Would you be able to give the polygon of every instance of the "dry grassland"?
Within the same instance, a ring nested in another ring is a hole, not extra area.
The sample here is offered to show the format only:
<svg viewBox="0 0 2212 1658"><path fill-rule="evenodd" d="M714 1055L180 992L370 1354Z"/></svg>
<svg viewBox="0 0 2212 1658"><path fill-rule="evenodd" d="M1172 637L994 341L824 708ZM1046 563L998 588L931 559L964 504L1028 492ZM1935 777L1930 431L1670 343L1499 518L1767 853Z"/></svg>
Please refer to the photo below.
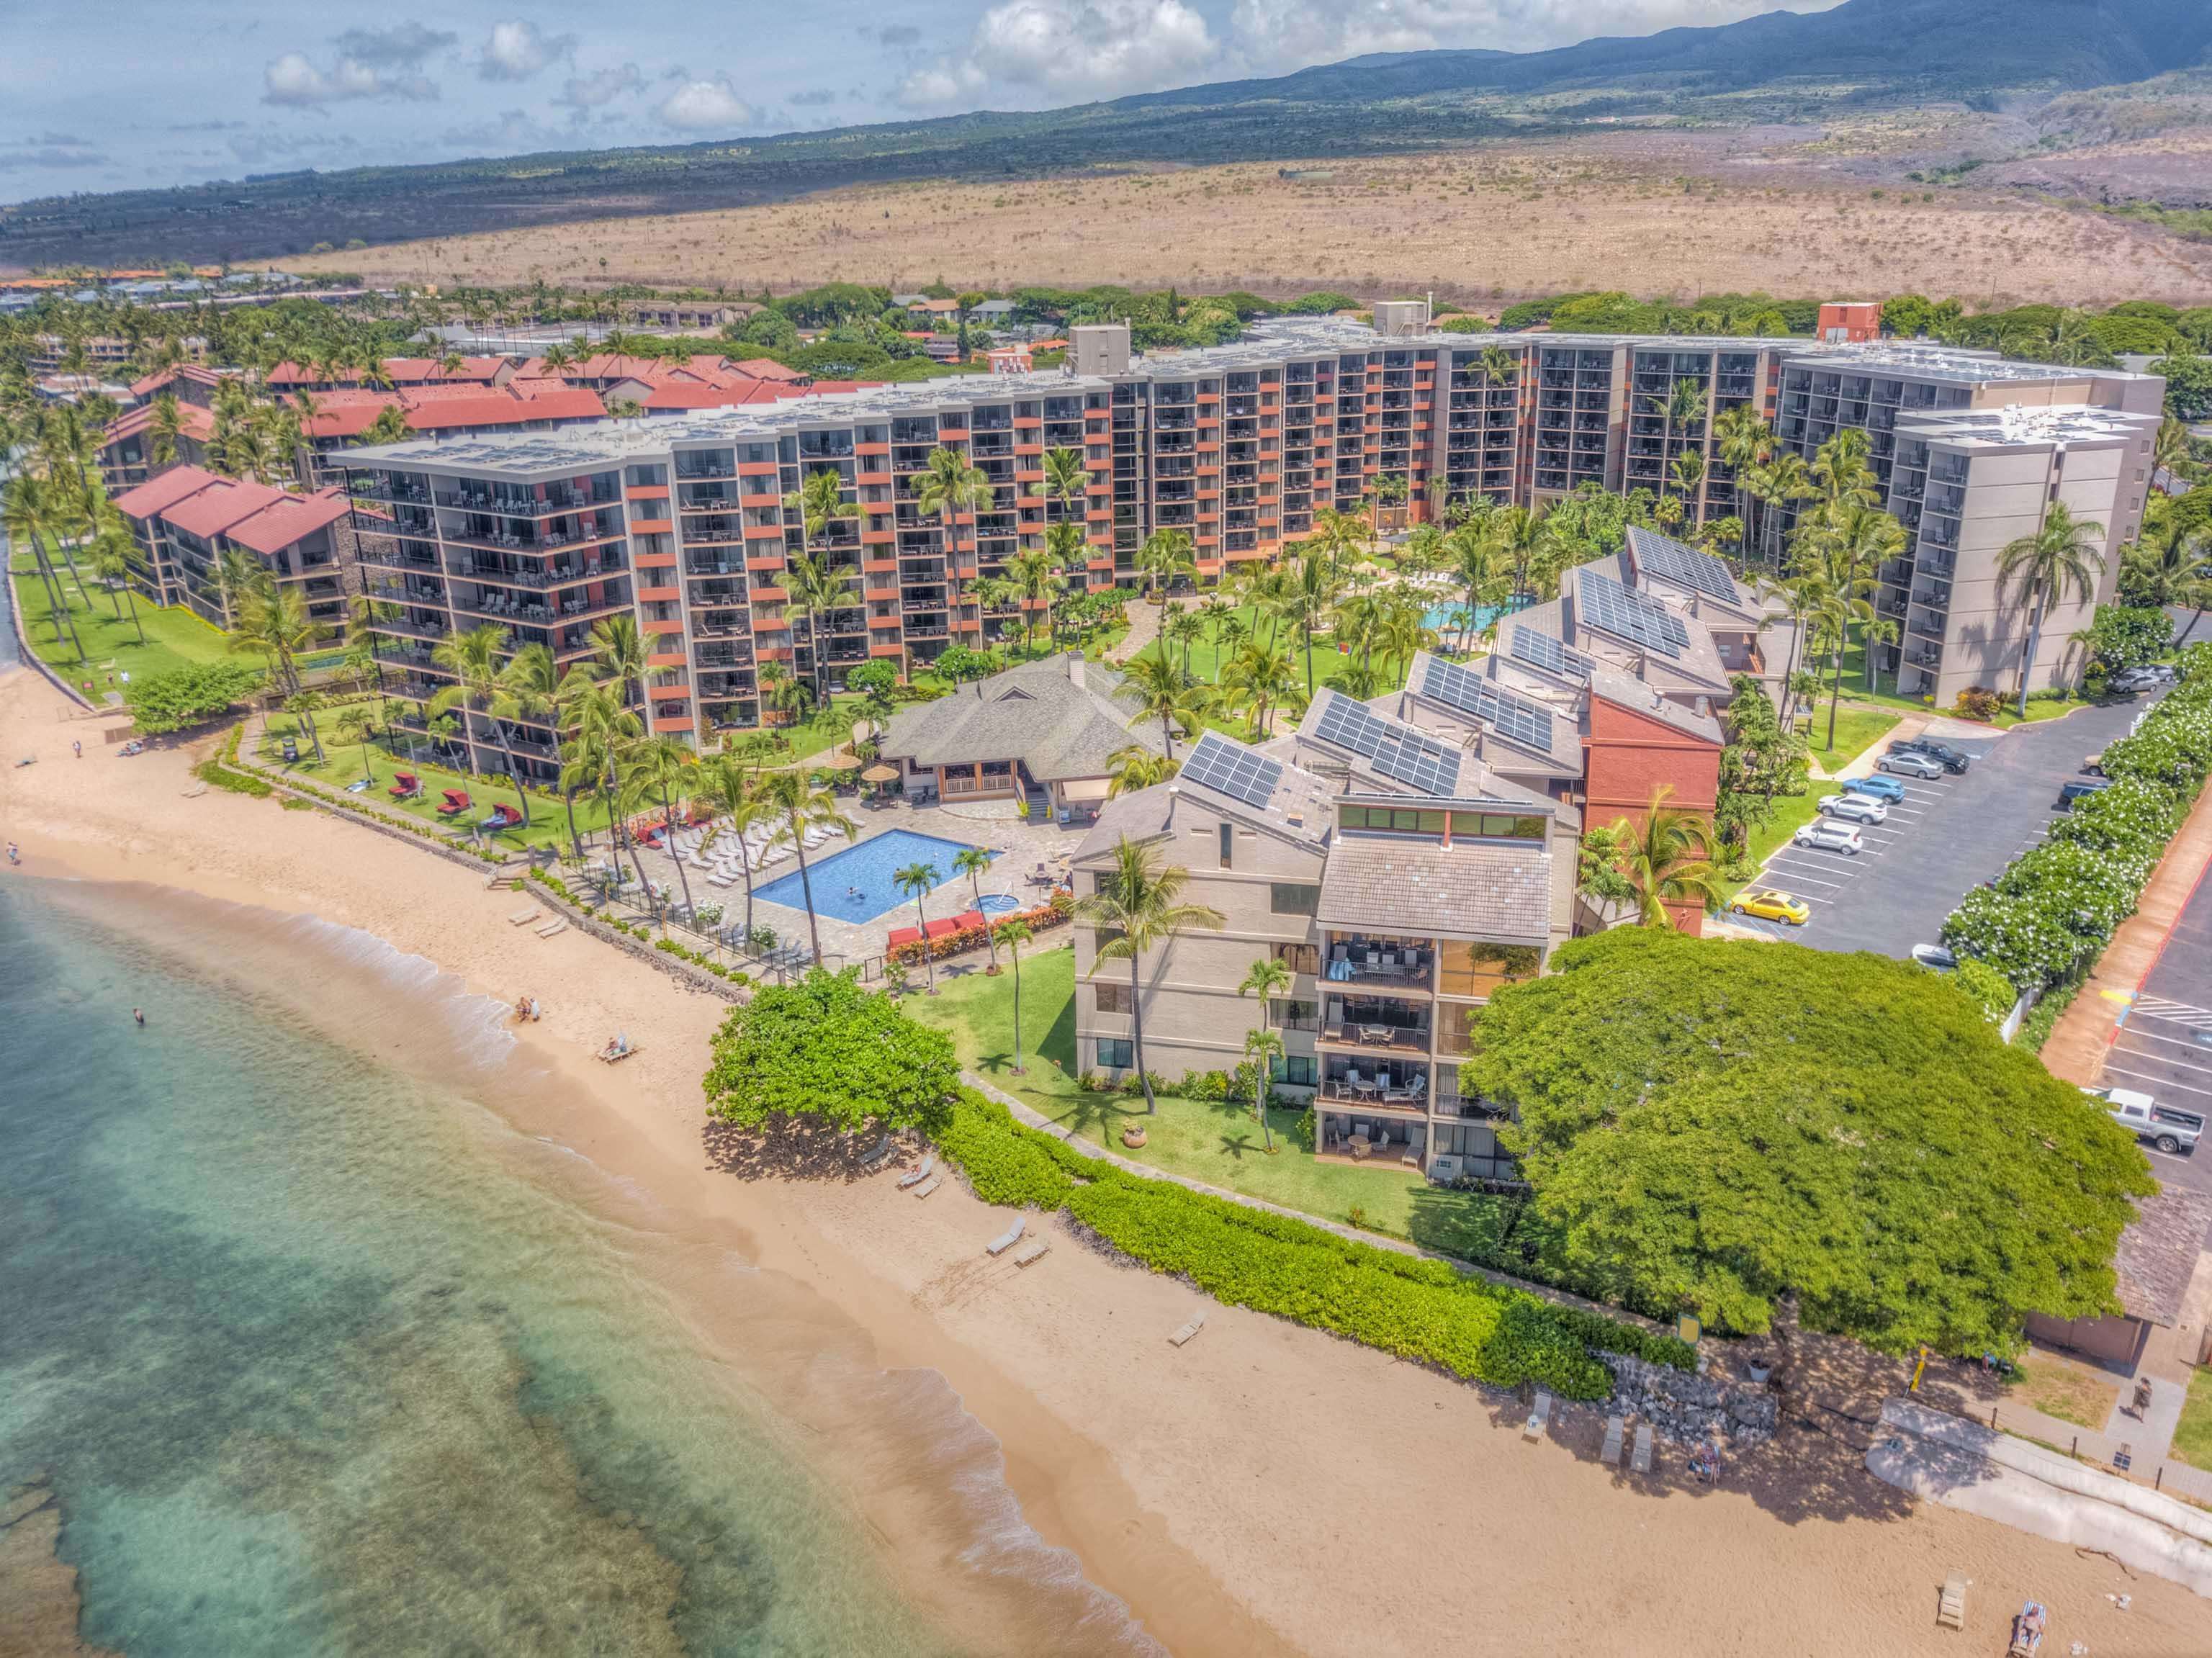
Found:
<svg viewBox="0 0 2212 1658"><path fill-rule="evenodd" d="M1285 295L1325 286L1366 295L1429 290L1466 304L1575 289L1626 289L1646 298L1756 289L1783 295L1954 293L1980 307L2037 301L2097 304L2142 296L2201 305L2212 298L2212 246L2091 212L1966 191L1873 187L1808 148L1786 141L1760 150L1753 134L1701 151L1657 135L1620 134L1604 143L1292 165L1244 164L1042 180L854 187L774 205L437 239L282 262L297 269L356 270L373 281L483 284L635 282L784 291L835 279L908 287L937 279L1003 289L1027 283L1242 289Z"/></svg>

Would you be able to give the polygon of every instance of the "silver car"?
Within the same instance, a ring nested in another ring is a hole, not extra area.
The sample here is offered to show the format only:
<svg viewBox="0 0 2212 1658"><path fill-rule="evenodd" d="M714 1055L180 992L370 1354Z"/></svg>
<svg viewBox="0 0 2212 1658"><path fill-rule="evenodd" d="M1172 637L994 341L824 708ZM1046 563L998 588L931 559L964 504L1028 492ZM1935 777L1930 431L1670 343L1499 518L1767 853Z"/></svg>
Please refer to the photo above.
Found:
<svg viewBox="0 0 2212 1658"><path fill-rule="evenodd" d="M1871 797L1853 793L1845 793L1825 798L1819 804L1819 810L1824 816L1860 824L1880 824L1886 822L1888 812L1887 804Z"/></svg>
<svg viewBox="0 0 2212 1658"><path fill-rule="evenodd" d="M1893 750L1885 754L1877 762L1878 769L1894 774L1927 780L1939 779L1945 775L1945 768L1931 756L1914 750Z"/></svg>
<svg viewBox="0 0 2212 1658"><path fill-rule="evenodd" d="M1858 855L1863 848L1863 833L1857 827L1822 817L1801 827L1792 835L1793 843L1800 847L1826 850L1853 856Z"/></svg>

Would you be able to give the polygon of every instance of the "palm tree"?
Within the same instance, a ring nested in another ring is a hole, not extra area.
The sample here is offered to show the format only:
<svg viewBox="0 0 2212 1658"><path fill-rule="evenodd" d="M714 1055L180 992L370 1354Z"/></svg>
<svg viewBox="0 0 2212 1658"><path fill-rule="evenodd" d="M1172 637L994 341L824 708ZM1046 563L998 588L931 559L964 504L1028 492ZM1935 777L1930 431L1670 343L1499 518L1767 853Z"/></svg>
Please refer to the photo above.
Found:
<svg viewBox="0 0 2212 1658"><path fill-rule="evenodd" d="M1310 701L1314 690L1313 640L1316 623L1325 616L1344 587L1344 579L1340 567L1327 548L1310 540L1302 545L1294 571L1294 610L1303 633L1306 692Z"/></svg>
<svg viewBox="0 0 2212 1658"><path fill-rule="evenodd" d="M1768 510L1762 514L1761 556L1764 560L1778 528L1778 513L1789 504L1818 498L1819 493L1803 457L1792 451L1778 452L1759 471L1759 498Z"/></svg>
<svg viewBox="0 0 2212 1658"><path fill-rule="evenodd" d="M1139 717L1158 719L1168 758L1173 760L1174 737L1170 721L1182 724L1187 732L1197 730L1212 700L1209 688L1194 683L1170 659L1164 641L1158 651L1149 651L1126 665L1126 683L1139 697Z"/></svg>
<svg viewBox="0 0 2212 1658"><path fill-rule="evenodd" d="M2163 418L2154 440L2153 464L2155 471L2163 471L2176 478L2186 477L2191 469L2191 450L2188 429L2181 420L2169 414Z"/></svg>
<svg viewBox="0 0 2212 1658"><path fill-rule="evenodd" d="M1063 518L1055 522L1065 522L1073 511L1075 502L1086 495L1089 479L1082 449L1073 446L1060 446L1046 451L1042 459L1043 477L1042 492L1047 501L1048 518L1052 501L1057 500L1061 505Z"/></svg>
<svg viewBox="0 0 2212 1658"><path fill-rule="evenodd" d="M1138 743L1119 747L1108 756L1110 770L1109 799L1156 786L1176 775L1179 767L1173 760Z"/></svg>
<svg viewBox="0 0 2212 1658"><path fill-rule="evenodd" d="M995 941L1007 945L1013 972L1013 1054L1012 1075L1024 1074L1025 1068L1022 1063L1021 1041L1022 993L1018 950L1020 944L1030 940L1033 935L1029 924L1017 916L1002 920L990 930Z"/></svg>
<svg viewBox="0 0 2212 1658"><path fill-rule="evenodd" d="M1206 632L1206 624L1202 617L1194 610L1179 609L1165 619L1160 631L1168 647L1180 647L1180 670L1187 678L1190 677L1189 668L1192 645Z"/></svg>
<svg viewBox="0 0 2212 1658"><path fill-rule="evenodd" d="M792 608L807 617L812 671L812 691L817 704L827 702L826 648L822 635L822 619L849 600L849 594L844 570L832 570L824 553L810 550L789 557L783 580Z"/></svg>
<svg viewBox="0 0 2212 1658"><path fill-rule="evenodd" d="M440 689L428 706L432 715L458 708L479 714L490 720L493 737L503 754L508 775L520 797L525 831L530 827L530 808L506 722L520 715L520 703L504 679L505 665L500 659L508 636L500 623L487 623L459 632L448 634L433 647L432 662L454 676L455 683ZM471 733L470 772L475 776L473 732Z"/></svg>
<svg viewBox="0 0 2212 1658"><path fill-rule="evenodd" d="M1243 1047L1253 1072L1254 1114L1262 1126L1264 1151L1270 1156L1274 1151L1266 1107L1267 1085L1274 1061L1284 1053L1282 1037L1263 1026L1247 1031Z"/></svg>
<svg viewBox="0 0 2212 1658"><path fill-rule="evenodd" d="M690 747L671 735L656 735L641 738L629 745L623 756L629 768L623 810L626 815L638 805L658 804L672 836L676 796L690 783L695 757ZM688 916L696 916L684 859L671 849Z"/></svg>
<svg viewBox="0 0 2212 1658"><path fill-rule="evenodd" d="M1871 440L1863 428L1846 426L1821 446L1810 469L1811 477L1832 507L1855 497L1871 506L1879 505L1875 476L1868 462Z"/></svg>
<svg viewBox="0 0 2212 1658"><path fill-rule="evenodd" d="M384 407L364 432L362 439L364 446L370 446L399 443L405 440L411 434L405 410L400 404L393 404Z"/></svg>
<svg viewBox="0 0 2212 1658"><path fill-rule="evenodd" d="M1190 536L1180 528L1168 527L1155 530L1139 548L1134 558L1135 568L1146 575L1147 598L1164 604L1166 592L1179 575L1194 576L1195 569Z"/></svg>
<svg viewBox="0 0 2212 1658"><path fill-rule="evenodd" d="M1686 504L1693 501L1698 495L1704 481L1706 469L1703 454L1698 450L1686 448L1675 453L1669 470Z"/></svg>
<svg viewBox="0 0 2212 1658"><path fill-rule="evenodd" d="M87 659L69 609L65 592L47 554L48 544L58 544L64 519L61 502L46 478L27 470L11 478L0 499L0 524L11 539L30 547L36 568L47 593L57 643L66 628L80 665Z"/></svg>
<svg viewBox="0 0 2212 1658"><path fill-rule="evenodd" d="M308 613L305 598L298 586L278 587L271 582L249 591L229 637L228 648L234 652L258 652L266 657L280 686L293 694L302 689L296 657L313 647L320 630Z"/></svg>
<svg viewBox="0 0 2212 1658"><path fill-rule="evenodd" d="M629 705L634 689L641 703L644 676L647 667L648 647L633 615L623 611L596 623L589 634L593 650L592 664L599 676L613 683L625 706Z"/></svg>
<svg viewBox="0 0 2212 1658"><path fill-rule="evenodd" d="M1169 945L1180 932L1191 927L1218 931L1225 926L1225 917L1209 906L1182 902L1189 872L1161 863L1153 847L1133 841L1124 834L1115 846L1112 870L1099 878L1096 892L1077 902L1075 915L1092 923L1100 939L1090 977L1111 960L1129 962L1133 1057L1149 1114L1156 1114L1157 1105L1144 1055L1141 957L1147 950Z"/></svg>
<svg viewBox="0 0 2212 1658"><path fill-rule="evenodd" d="M313 715L326 705L325 699L316 692L302 690L288 698L283 705L287 712L292 714L309 736L318 766L325 763L325 758L319 742L319 736Z"/></svg>
<svg viewBox="0 0 2212 1658"><path fill-rule="evenodd" d="M1758 470L1764 467L1772 454L1776 435L1753 404L1739 404L1716 416L1712 423L1715 456L1728 470L1747 504L1759 498L1753 486ZM1755 514L1750 539L1756 541Z"/></svg>
<svg viewBox="0 0 2212 1658"><path fill-rule="evenodd" d="M2099 575L2099 543L2106 533L2102 525L2076 520L2063 501L2051 502L2039 531L2010 541L2001 551L1996 567L1996 589L2001 598L2008 589L2021 589L2033 607L2029 636L2021 665L2018 714L2025 720L2029 679L2046 609L2051 604L2063 603L2069 592L2081 603L2094 596Z"/></svg>
<svg viewBox="0 0 2212 1658"><path fill-rule="evenodd" d="M1667 397L1648 396L1644 400L1649 410L1662 417L1662 454L1672 449L1676 429L1703 423L1708 405L1705 386L1693 379L1674 380ZM1665 499L1667 471L1662 469L1661 498Z"/></svg>
<svg viewBox="0 0 2212 1658"><path fill-rule="evenodd" d="M1530 576L1543 562L1553 534L1544 518L1516 505L1490 514L1486 525L1492 547L1511 572L1510 592L1516 599L1531 595Z"/></svg>
<svg viewBox="0 0 2212 1658"><path fill-rule="evenodd" d="M917 861L896 871L893 878L895 884L915 902L922 951L927 969L927 995L935 995L933 955L927 932L927 920L923 901L927 894L943 879L934 865ZM994 944L993 958L995 962L995 948Z"/></svg>
<svg viewBox="0 0 2212 1658"><path fill-rule="evenodd" d="M762 792L772 818L781 820L777 839L791 845L796 853L808 917L810 937L815 963L822 963L817 920L811 904L811 878L806 860L805 836L810 829L827 828L852 839L858 833L857 825L840 811L832 792L814 786L801 768L788 768L768 774L762 781Z"/></svg>
<svg viewBox="0 0 2212 1658"><path fill-rule="evenodd" d="M1269 1029L1270 999L1289 989L1294 980L1286 964L1273 957L1256 958L1238 987L1238 996L1253 995L1258 999L1260 1024L1255 1035L1273 1035ZM1262 1090L1255 1083L1255 1112L1261 1122L1267 1150L1272 1152L1272 1140L1261 1104ZM1276 1051L1281 1050L1279 1038L1273 1040Z"/></svg>
<svg viewBox="0 0 2212 1658"><path fill-rule="evenodd" d="M744 936L750 941L754 922L753 861L743 841L747 832L763 820L766 809L754 767L740 756L726 752L702 758L694 798L708 805L714 817L728 819L731 833L738 837L746 898Z"/></svg>
<svg viewBox="0 0 2212 1658"><path fill-rule="evenodd" d="M1726 882L1711 858L1716 841L1710 817L1665 805L1674 788L1668 784L1655 790L1640 826L1622 819L1614 826L1626 851L1622 870L1634 890L1640 926L1664 927L1673 926L1666 905L1695 902L1708 908L1720 902Z"/></svg>
<svg viewBox="0 0 2212 1658"><path fill-rule="evenodd" d="M375 717L366 703L355 702L340 708L336 722L336 732L339 741L356 743L361 750L364 770L364 782L373 787L375 780L369 760L370 741L375 728Z"/></svg>
<svg viewBox="0 0 2212 1658"><path fill-rule="evenodd" d="M1301 698L1300 683L1287 650L1267 647L1255 641L1248 641L1223 671L1218 694L1226 705L1251 708L1255 734L1263 737L1271 730L1271 711Z"/></svg>
<svg viewBox="0 0 2212 1658"><path fill-rule="evenodd" d="M588 671L571 670L561 680L558 695L559 717L568 733L561 745L564 761L559 783L567 796L587 787L599 801L608 826L617 867L623 843L620 816L613 810L612 793L620 749L640 735L643 726L616 685Z"/></svg>
<svg viewBox="0 0 2212 1658"><path fill-rule="evenodd" d="M155 469L165 469L175 464L179 457L179 440L184 432L184 423L179 400L173 391L163 391L155 398L150 428L152 440L151 457Z"/></svg>
<svg viewBox="0 0 2212 1658"><path fill-rule="evenodd" d="M1053 595L1066 587L1067 582L1054 553L1048 549L1032 549L1018 552L1007 565L1008 579L1022 605L1023 647L1025 657L1031 652L1036 613L1041 610L1049 614Z"/></svg>
<svg viewBox="0 0 2212 1658"><path fill-rule="evenodd" d="M988 871L992 861L992 853L980 847L965 846L955 853L952 861L956 872L967 872L971 878L971 892L977 912L981 914L980 874ZM998 972L995 940L991 938L987 926L987 947L990 955L987 975L995 976Z"/></svg>
<svg viewBox="0 0 2212 1658"><path fill-rule="evenodd" d="M1819 604L1826 587L1825 579L1817 573L1762 582L1762 597L1778 597L1793 628L1784 677L1785 691L1782 718L1785 729L1789 729L1794 711L1792 685L1805 637L1807 622Z"/></svg>
<svg viewBox="0 0 2212 1658"><path fill-rule="evenodd" d="M2185 641L2201 617L2203 600L2208 596L2208 576L2212 576L2212 533L2191 525L2179 512L2173 499L2154 492L2148 498L2142 525L2136 540L2122 550L2122 586L2128 604L2146 606L2190 605L2195 612L2180 638Z"/></svg>
<svg viewBox="0 0 2212 1658"><path fill-rule="evenodd" d="M112 601L118 586L130 605L130 612L142 647L147 642L137 611L131 578L138 568L137 543L111 507L103 517L89 550L94 573L110 586Z"/></svg>
<svg viewBox="0 0 2212 1658"><path fill-rule="evenodd" d="M501 674L501 685L514 712L507 717L533 724L555 725L562 675L550 647L532 641L519 647Z"/></svg>
<svg viewBox="0 0 2212 1658"><path fill-rule="evenodd" d="M960 554L958 517L964 513L979 513L992 507L996 492L987 473L975 465L964 452L940 445L930 452L923 471L915 475L913 488L915 509L923 517L937 517L946 541L949 597L956 616L960 605Z"/></svg>
<svg viewBox="0 0 2212 1658"><path fill-rule="evenodd" d="M227 545L220 551L215 567L216 581L227 628L238 626L248 598L257 593L265 593L273 587L274 576L254 554L238 545Z"/></svg>

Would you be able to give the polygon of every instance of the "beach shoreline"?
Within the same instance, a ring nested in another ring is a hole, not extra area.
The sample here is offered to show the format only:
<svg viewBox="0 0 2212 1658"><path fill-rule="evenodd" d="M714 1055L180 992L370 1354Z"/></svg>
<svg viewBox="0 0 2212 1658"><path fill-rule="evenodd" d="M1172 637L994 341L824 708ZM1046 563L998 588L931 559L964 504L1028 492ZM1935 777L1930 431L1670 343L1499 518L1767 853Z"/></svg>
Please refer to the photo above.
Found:
<svg viewBox="0 0 2212 1658"><path fill-rule="evenodd" d="M37 753L36 766L0 770L0 834L24 848L16 878L146 884L360 929L502 1003L535 994L546 1016L516 1038L552 1078L540 1131L651 1195L679 1228L695 1225L818 1297L854 1332L848 1362L937 1376L997 1443L1023 1519L1171 1651L1191 1654L1429 1652L1484 1628L1524 1653L1801 1650L1815 1628L1850 1629L1869 1651L1948 1651L1931 1619L1935 1588L1953 1570L1976 1578L1970 1637L1993 1635L2022 1598L2045 1599L2067 1633L2099 1650L2182 1655L2212 1645L2212 1609L2175 1586L2125 1578L2110 1564L1942 1509L1914 1506L1832 1461L1820 1466L1834 1489L1690 1491L1618 1476L1596 1462L1590 1412L1568 1412L1555 1442L1524 1445L1510 1401L1324 1335L1230 1307L1085 1248L1054 1219L1052 1254L1027 1272L980 1253L1005 1220L951 1181L925 1205L896 1193L890 1180L724 1169L702 1145L705 1042L727 1008L575 932L544 940L506 921L518 901L468 870L332 817L210 790L188 798L191 746L71 759L77 725L51 686L23 670L0 672L0 758ZM865 1467L844 1471L857 1504L890 1547L942 1533L914 1490L871 1495ZM617 1029L643 1050L616 1068L590 1056ZM1179 1351L1164 1336L1203 1307L1206 1334ZM902 1576L926 1585L943 1562L908 1555ZM2133 1593L2132 1610L2117 1613L2107 1592Z"/></svg>

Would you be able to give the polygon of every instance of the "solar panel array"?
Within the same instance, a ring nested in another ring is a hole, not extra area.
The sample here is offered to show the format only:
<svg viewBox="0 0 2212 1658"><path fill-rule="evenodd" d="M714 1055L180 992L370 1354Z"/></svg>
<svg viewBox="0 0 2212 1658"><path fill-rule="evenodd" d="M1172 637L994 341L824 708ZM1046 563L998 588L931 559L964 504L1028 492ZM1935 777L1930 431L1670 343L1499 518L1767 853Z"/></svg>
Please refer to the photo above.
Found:
<svg viewBox="0 0 2212 1658"><path fill-rule="evenodd" d="M1560 677L1587 680L1593 666L1589 658L1567 647L1560 641L1524 625L1516 624L1512 631L1510 654L1515 659Z"/></svg>
<svg viewBox="0 0 2212 1658"><path fill-rule="evenodd" d="M1638 569L1730 604L1737 599L1735 583L1723 560L1672 538L1639 527L1630 530L1630 540Z"/></svg>
<svg viewBox="0 0 2212 1658"><path fill-rule="evenodd" d="M1328 700L1315 733L1320 739L1361 755L1379 773L1430 797L1453 799L1457 784L1462 755L1413 730L1382 720L1359 701L1334 694Z"/></svg>
<svg viewBox="0 0 2212 1658"><path fill-rule="evenodd" d="M1255 807L1266 807L1283 776L1283 765L1214 732L1205 732L1185 757L1179 774L1188 780Z"/></svg>
<svg viewBox="0 0 2212 1658"><path fill-rule="evenodd" d="M1421 693L1481 720L1504 738L1540 753L1552 753L1553 720L1550 710L1501 687L1464 667L1432 657L1426 666ZM1579 658L1583 673L1588 671L1588 662Z"/></svg>
<svg viewBox="0 0 2212 1658"><path fill-rule="evenodd" d="M1679 656L1690 644L1686 627L1661 604L1587 568L1576 574L1576 610L1581 622L1671 658Z"/></svg>

